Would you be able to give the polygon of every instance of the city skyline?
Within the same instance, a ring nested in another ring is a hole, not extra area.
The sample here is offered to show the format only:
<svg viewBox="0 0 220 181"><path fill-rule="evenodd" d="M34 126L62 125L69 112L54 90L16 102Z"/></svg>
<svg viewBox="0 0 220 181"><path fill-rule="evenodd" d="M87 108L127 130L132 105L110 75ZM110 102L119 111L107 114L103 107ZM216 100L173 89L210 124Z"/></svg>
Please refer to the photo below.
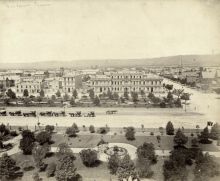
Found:
<svg viewBox="0 0 220 181"><path fill-rule="evenodd" d="M145 0L133 1L95 1L91 2L87 1L82 2L80 1L38 1L28 2L12 1L0 2L1 15L0 19L3 24L0 30L1 43L0 44L0 62L5 63L41 62L48 61L61 61L105 59L135 59L193 54L220 54L219 16L220 3L216 1L205 1L195 0L182 2L178 1L149 1Z"/></svg>

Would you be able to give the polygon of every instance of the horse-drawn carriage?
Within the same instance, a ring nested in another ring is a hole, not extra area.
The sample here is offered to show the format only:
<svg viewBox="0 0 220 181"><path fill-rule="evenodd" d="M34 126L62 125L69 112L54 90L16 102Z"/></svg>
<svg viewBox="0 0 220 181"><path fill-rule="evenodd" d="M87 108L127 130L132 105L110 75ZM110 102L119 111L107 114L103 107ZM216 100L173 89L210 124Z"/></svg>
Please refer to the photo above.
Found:
<svg viewBox="0 0 220 181"><path fill-rule="evenodd" d="M92 111L90 112L83 116L86 117L95 117L95 113L96 112Z"/></svg>
<svg viewBox="0 0 220 181"><path fill-rule="evenodd" d="M45 112L41 112L39 113L41 117L42 116L46 116L50 117L53 116L53 112L51 111L47 111Z"/></svg>
<svg viewBox="0 0 220 181"><path fill-rule="evenodd" d="M78 111L74 113L70 113L68 114L72 117L82 117L82 115L81 111Z"/></svg>
<svg viewBox="0 0 220 181"><path fill-rule="evenodd" d="M12 116L22 116L22 114L20 110L19 111L9 112L9 115Z"/></svg>
<svg viewBox="0 0 220 181"><path fill-rule="evenodd" d="M26 117L36 117L36 111L33 111L29 112L23 113L23 116Z"/></svg>
<svg viewBox="0 0 220 181"><path fill-rule="evenodd" d="M55 117L64 116L62 117L66 116L65 112L63 111L59 112L53 112L53 114Z"/></svg>
<svg viewBox="0 0 220 181"><path fill-rule="evenodd" d="M7 116L7 113L5 109L1 109L0 112L0 116Z"/></svg>
<svg viewBox="0 0 220 181"><path fill-rule="evenodd" d="M106 111L106 114L115 114L119 111L115 110L110 110Z"/></svg>

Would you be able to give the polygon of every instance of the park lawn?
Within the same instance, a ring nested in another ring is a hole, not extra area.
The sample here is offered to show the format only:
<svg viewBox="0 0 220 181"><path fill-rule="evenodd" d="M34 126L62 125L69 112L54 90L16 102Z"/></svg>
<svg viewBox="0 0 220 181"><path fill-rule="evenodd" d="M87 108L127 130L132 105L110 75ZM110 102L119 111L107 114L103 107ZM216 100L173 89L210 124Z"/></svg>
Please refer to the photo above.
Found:
<svg viewBox="0 0 220 181"><path fill-rule="evenodd" d="M135 136L135 140L131 141L127 140L123 134L112 135L108 135L108 134L104 135L93 133L95 134L78 134L77 137L73 138L68 138L68 137L61 134L53 134L52 139L55 143L50 146L56 147L61 143L66 142L72 148L92 148L96 147L100 140L103 138L104 141L111 143L125 143L130 144L137 147L143 144L144 142L153 143L156 150L172 150L174 145L173 140L173 136L166 136L168 135L161 136L161 140L159 144L155 136L151 136L145 135L139 136ZM218 151L218 149L215 145L211 144L207 145L203 144L198 145L205 151ZM193 139L193 137L188 137L188 141L186 145L187 147L191 147L191 139Z"/></svg>
<svg viewBox="0 0 220 181"><path fill-rule="evenodd" d="M55 147L59 145L59 144L64 142L68 143L69 146L73 148L92 148L96 147L100 140L102 139L107 142L112 143L125 143L130 144L137 147L141 145L145 142L153 143L155 147L155 149L172 149L173 145L173 140L171 137L167 136L162 136L161 139L160 147L157 145L159 145L155 136L135 136L135 140L131 141L127 140L124 135L106 135L94 134L84 135L86 134L81 135L77 135L77 137L73 138L69 138L61 134L55 134L51 137L54 142L55 143L50 146Z"/></svg>

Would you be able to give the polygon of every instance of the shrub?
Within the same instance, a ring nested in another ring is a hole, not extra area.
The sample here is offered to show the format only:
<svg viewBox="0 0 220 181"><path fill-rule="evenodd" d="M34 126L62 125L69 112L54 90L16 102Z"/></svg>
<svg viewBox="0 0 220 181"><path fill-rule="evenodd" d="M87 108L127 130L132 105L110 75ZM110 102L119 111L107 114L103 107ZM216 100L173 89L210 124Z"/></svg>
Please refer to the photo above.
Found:
<svg viewBox="0 0 220 181"><path fill-rule="evenodd" d="M200 141L199 142L203 144L210 144L213 142L209 140L209 134L208 127L205 127L203 131L202 131L200 136L199 137Z"/></svg>
<svg viewBox="0 0 220 181"><path fill-rule="evenodd" d="M24 130L22 133L22 139L20 141L20 145L19 147L22 151L23 149L23 154L32 154L32 148L33 150L35 140L34 133L29 130Z"/></svg>
<svg viewBox="0 0 220 181"><path fill-rule="evenodd" d="M38 133L36 137L36 141L41 145L43 145L45 143L50 143L51 141L51 137L50 133L46 132L47 131L43 131L39 133Z"/></svg>
<svg viewBox="0 0 220 181"><path fill-rule="evenodd" d="M109 169L111 174L116 174L117 173L118 165L119 167L120 157L117 155L119 154L112 154L114 155L110 155L110 157L108 159L108 167Z"/></svg>
<svg viewBox="0 0 220 181"><path fill-rule="evenodd" d="M77 135L76 136L76 131L74 127L70 127L66 129L66 134L70 137L76 137Z"/></svg>
<svg viewBox="0 0 220 181"><path fill-rule="evenodd" d="M154 145L151 143L144 142L142 146L141 144L137 149L137 153L138 159L143 160L141 159L146 159L150 161L151 165L152 163L156 163L157 161L157 157L155 153Z"/></svg>
<svg viewBox="0 0 220 181"><path fill-rule="evenodd" d="M15 131L10 131L10 135L14 137L19 135L18 134L16 131Z"/></svg>
<svg viewBox="0 0 220 181"><path fill-rule="evenodd" d="M187 143L188 139L189 138L185 136L183 132L179 129L178 129L175 136L174 137L174 142L179 146L181 146Z"/></svg>
<svg viewBox="0 0 220 181"><path fill-rule="evenodd" d="M174 135L174 129L173 125L171 121L169 121L166 126L166 131L167 135Z"/></svg>
<svg viewBox="0 0 220 181"><path fill-rule="evenodd" d="M126 130L125 136L127 139L128 140L135 140L135 131L134 127L127 127Z"/></svg>
<svg viewBox="0 0 220 181"><path fill-rule="evenodd" d="M154 132L150 132L150 135L153 136L154 134Z"/></svg>
<svg viewBox="0 0 220 181"><path fill-rule="evenodd" d="M49 164L47 168L47 174L46 172L47 177L53 177L55 174L56 168L56 164L53 162Z"/></svg>
<svg viewBox="0 0 220 181"><path fill-rule="evenodd" d="M95 165L96 164L97 164L98 159L97 152L96 150L86 149L85 149L80 152L80 156L84 165L88 167L91 167Z"/></svg>
<svg viewBox="0 0 220 181"><path fill-rule="evenodd" d="M193 135L195 134L191 133L191 137L195 136Z"/></svg>
<svg viewBox="0 0 220 181"><path fill-rule="evenodd" d="M46 125L45 130L46 131L50 133L52 133L54 130L54 126L52 125Z"/></svg>
<svg viewBox="0 0 220 181"><path fill-rule="evenodd" d="M104 127L100 127L97 131L97 133L102 134L106 134L108 132L108 128Z"/></svg>
<svg viewBox="0 0 220 181"><path fill-rule="evenodd" d="M92 125L90 125L89 129L90 133L95 133L95 127Z"/></svg>

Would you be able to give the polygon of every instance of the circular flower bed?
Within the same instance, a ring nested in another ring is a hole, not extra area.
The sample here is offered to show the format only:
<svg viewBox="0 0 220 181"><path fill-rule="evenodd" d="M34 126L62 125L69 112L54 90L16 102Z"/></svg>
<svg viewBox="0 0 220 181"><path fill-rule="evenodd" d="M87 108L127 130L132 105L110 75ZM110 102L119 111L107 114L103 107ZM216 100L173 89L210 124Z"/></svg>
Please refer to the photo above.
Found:
<svg viewBox="0 0 220 181"><path fill-rule="evenodd" d="M107 147L105 151L103 152L106 154L110 156L111 155L113 155L117 153L119 156L125 156L123 155L127 154L127 150L124 148L117 146L113 146L115 147Z"/></svg>

